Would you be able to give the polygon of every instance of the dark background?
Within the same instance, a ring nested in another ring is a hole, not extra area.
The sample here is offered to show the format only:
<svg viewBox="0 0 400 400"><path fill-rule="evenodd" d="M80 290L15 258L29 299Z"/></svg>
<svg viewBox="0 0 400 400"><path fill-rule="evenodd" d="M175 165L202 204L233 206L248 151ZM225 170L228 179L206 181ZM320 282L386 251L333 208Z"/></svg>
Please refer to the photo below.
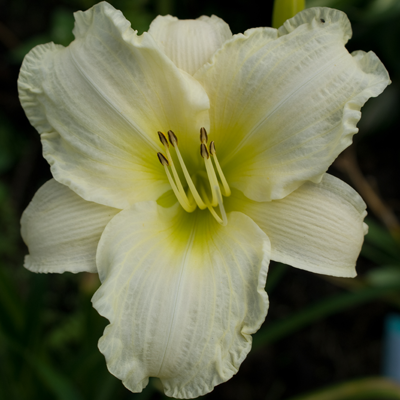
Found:
<svg viewBox="0 0 400 400"><path fill-rule="evenodd" d="M330 171L356 188L368 203L370 231L358 263L359 277L353 280L334 279L275 264L271 265L267 288L271 300L270 311L265 324L255 338L254 348L235 377L205 397L211 399L265 399L272 400L289 399L321 388L334 397L317 397L323 399L355 399L354 395L338 395L336 385L346 383L360 394L368 392L371 399L400 398L399 392L384 380L370 378L381 375L385 317L400 310L400 231L397 219L400 208L399 161L400 94L399 90L400 58L400 1L313 0L307 6L322 5L343 9L351 20L354 34L347 46L349 50L373 50L387 67L393 83L379 98L370 100L364 108L359 133L355 138L355 144L338 159ZM97 342L107 322L92 309L90 299L98 285L97 276L88 274L36 275L22 268L23 257L27 250L19 236L19 217L38 188L51 177L48 165L41 155L39 135L29 124L19 103L16 85L19 69L24 56L33 46L51 41L66 45L72 40L73 11L89 9L96 2L89 0L50 1L0 0L0 342L0 399L60 399L64 400L159 399L164 397L158 390L158 382L153 380L143 394L133 394L124 388L121 382L107 372L104 359L97 348ZM233 0L229 2L202 0L110 0L111 4L122 11L136 29L143 33L156 15L169 13L183 19L215 14L224 19L235 33L254 27L271 25L272 1L268 2L269 12L262 12L259 0ZM391 397L385 397L384 389L388 389ZM372 387L379 393L372 396Z"/></svg>

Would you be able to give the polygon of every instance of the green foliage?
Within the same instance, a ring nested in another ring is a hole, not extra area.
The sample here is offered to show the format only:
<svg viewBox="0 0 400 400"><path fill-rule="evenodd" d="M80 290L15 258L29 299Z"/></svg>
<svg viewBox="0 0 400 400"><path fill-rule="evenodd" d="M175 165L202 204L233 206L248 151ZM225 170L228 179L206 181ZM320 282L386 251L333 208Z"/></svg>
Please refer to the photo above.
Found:
<svg viewBox="0 0 400 400"><path fill-rule="evenodd" d="M289 400L373 400L377 399L382 400L396 400L400 399L400 386L395 383L383 378L374 377L347 382L343 384L333 385L326 388L307 395L292 398Z"/></svg>
<svg viewBox="0 0 400 400"><path fill-rule="evenodd" d="M0 399L22 400L49 399L73 400L156 399L164 398L157 390L157 381L152 382L142 394L132 394L124 388L119 380L108 373L104 358L97 349L97 342L108 322L91 307L90 298L98 284L96 278L88 274L55 276L35 275L23 269L23 255L27 252L19 236L19 217L35 190L48 177L37 160L25 167L24 163L30 144L26 137L35 138L35 132L27 123L19 106L15 86L19 65L28 51L36 45L52 41L67 46L73 39L73 11L90 8L97 0L45 1L35 2L34 8L27 0L17 0L10 3L0 16L9 16L3 23L17 36L14 41L1 36L0 100L3 111L0 111L0 393ZM299 312L291 309L282 317L269 316L266 324L255 337L253 355L278 344L288 338L295 340L298 333L336 314L358 309L364 304L381 303L382 314L400 308L400 244L384 227L371 218L367 222L369 226L360 262L360 277L354 280L355 284L340 282L344 288L336 290L316 303L309 302ZM307 0L306 6L326 6L343 9L353 22L354 38L349 44L355 48L368 49L372 46L388 68L394 83L384 95L378 98L373 106L366 105L360 127L360 143L374 155L378 150L375 145L378 138L385 138L384 156L391 151L399 128L399 92L400 60L398 53L400 2L396 0ZM148 29L149 24L157 14L178 14L182 18L214 13L222 17L237 31L256 26L269 24L269 16L260 14L259 3L232 1L230 7L218 2L193 2L181 0L110 0L111 4L122 11L140 33ZM290 269L282 265L272 265L266 289L273 296L278 295L287 283ZM21 182L18 178L19 169L33 169L32 182ZM398 170L392 179L383 183L381 187L398 185ZM400 151L395 149L397 156L391 166L398 168ZM271 400L283 399L284 394L267 397ZM382 156L377 162L378 170L384 161ZM304 400L321 399L325 397L304 397ZM271 308L288 305L272 303ZM325 393L333 393L335 388L328 388ZM358 384L362 386L368 387L366 381ZM333 399L343 400L347 397L340 396ZM398 208L399 198L393 200ZM18 199L16 187L21 194Z"/></svg>

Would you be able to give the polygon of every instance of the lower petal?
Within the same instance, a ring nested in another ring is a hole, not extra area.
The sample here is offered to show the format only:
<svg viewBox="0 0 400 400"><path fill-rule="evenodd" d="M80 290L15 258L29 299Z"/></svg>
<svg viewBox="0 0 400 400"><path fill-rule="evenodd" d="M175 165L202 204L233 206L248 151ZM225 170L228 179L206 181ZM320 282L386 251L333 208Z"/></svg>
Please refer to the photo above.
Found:
<svg viewBox="0 0 400 400"><path fill-rule="evenodd" d="M97 272L95 260L97 245L102 232L107 224L120 210L90 202L84 200L67 187L51 179L39 189L23 214L21 220L21 234L29 250L29 254L25 258L25 267L34 272L44 273L83 272Z"/></svg>
<svg viewBox="0 0 400 400"><path fill-rule="evenodd" d="M133 392L139 392L147 385L149 377L159 377L167 395L179 398L193 398L210 392L214 386L227 380L234 375L251 348L251 335L258 330L267 313L268 301L264 288L268 268L270 247L268 238L251 219L240 213L230 213L227 227L220 226L205 210L188 214L177 206L166 209L151 202L143 202L123 211L107 226L100 241L97 256L97 262L102 285L93 297L93 306L110 321L99 343L99 348L105 356L110 372L122 380L125 386Z"/></svg>
<svg viewBox="0 0 400 400"><path fill-rule="evenodd" d="M352 277L356 276L355 265L368 227L363 221L366 214L364 201L350 186L329 174L325 174L321 183L317 184L308 182L283 199L270 202L256 202L248 199L238 192L233 195L228 207L241 211L253 219L268 236L271 241L271 259L313 272L340 277Z"/></svg>

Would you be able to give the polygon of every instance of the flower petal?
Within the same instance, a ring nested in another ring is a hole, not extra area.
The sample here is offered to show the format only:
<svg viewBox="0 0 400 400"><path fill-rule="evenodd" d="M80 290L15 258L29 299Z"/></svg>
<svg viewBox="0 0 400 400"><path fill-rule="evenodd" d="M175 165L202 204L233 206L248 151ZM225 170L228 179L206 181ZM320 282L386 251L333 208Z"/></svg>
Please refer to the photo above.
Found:
<svg viewBox="0 0 400 400"><path fill-rule="evenodd" d="M221 47L224 42L232 37L232 34L228 24L214 15L210 17L203 16L195 20L180 20L169 15L167 16L158 16L152 23L149 30L149 34L151 34L168 57L180 68L192 75L203 65L207 62L216 51Z"/></svg>
<svg viewBox="0 0 400 400"><path fill-rule="evenodd" d="M249 198L259 201L283 198L308 180L318 183L323 174L339 153L351 143L352 135L357 132L356 124L361 117L360 108L368 98L379 95L389 83L388 73L374 53L357 52L350 55L344 46L351 33L350 25L345 14L339 11L325 8L307 9L289 21L278 31L266 28L253 29L228 41L214 57L212 62L198 71L195 76L205 87L212 105L210 112L211 125L210 130L219 152L220 163L226 174L230 185L241 190Z"/></svg>
<svg viewBox="0 0 400 400"><path fill-rule="evenodd" d="M31 253L25 257L25 267L34 272L44 273L83 272L97 272L95 260L97 246L101 235L106 225L120 210L85 201L67 187L51 179L39 189L24 212L21 219L21 234Z"/></svg>
<svg viewBox="0 0 400 400"><path fill-rule="evenodd" d="M271 259L313 272L329 275L345 277L352 277L356 275L355 266L357 258L360 252L364 236L367 232L367 226L363 221L366 214L364 201L352 188L342 181L326 173L319 184L308 182L303 185L284 199L267 202L257 202L249 200L238 192L233 195L229 206L244 213L253 219L268 236L271 241Z"/></svg>
<svg viewBox="0 0 400 400"><path fill-rule="evenodd" d="M21 71L19 81L20 100L31 123L41 134L45 157L52 167L52 173L56 180L68 186L86 200L118 208L125 208L135 201L153 199L170 189L166 176L157 159L156 153L162 149L157 136L157 130L193 133L197 140L199 127L208 125L208 114L209 100L204 90L198 82L175 66L159 49L153 38L146 33L139 37L122 14L105 1L84 12L76 12L75 41L67 48L50 44L36 47L26 56Z"/></svg>
<svg viewBox="0 0 400 400"><path fill-rule="evenodd" d="M189 214L183 211L179 205L166 209L153 202L143 202L123 211L110 222L103 234L98 247L97 262L102 285L93 298L93 306L110 321L99 343L100 350L105 355L110 372L122 380L125 386L134 392L140 392L147 384L149 376L160 377L167 395L179 398L193 398L211 391L214 386L225 381L235 374L251 347L251 334L258 330L267 313L268 301L264 288L269 260L269 240L251 219L240 213L230 213L228 226L222 227L205 211L199 211Z"/></svg>

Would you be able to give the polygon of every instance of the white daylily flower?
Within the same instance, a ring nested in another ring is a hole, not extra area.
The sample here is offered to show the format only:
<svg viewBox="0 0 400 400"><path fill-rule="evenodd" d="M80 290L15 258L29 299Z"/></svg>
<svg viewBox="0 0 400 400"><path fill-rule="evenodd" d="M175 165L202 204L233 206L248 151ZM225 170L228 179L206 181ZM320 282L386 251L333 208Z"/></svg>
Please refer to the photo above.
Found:
<svg viewBox="0 0 400 400"><path fill-rule="evenodd" d="M214 16L185 22L169 16L155 18L148 33L138 36L121 13L105 2L85 12L76 12L75 41L66 48L52 44L35 47L25 58L19 78L20 100L31 123L41 134L45 157L55 178L41 187L22 216L22 235L30 251L24 266L35 272L98 271L102 284L93 299L93 306L110 321L99 344L110 370L133 392L142 391L151 375L161 379L167 396L192 398L208 392L235 374L251 347L251 335L258 330L267 313L268 302L264 287L270 258L313 272L349 277L355 276L355 262L363 242L365 205L357 193L346 184L324 172L340 152L350 144L365 100L382 92L390 80L384 67L373 53L354 52L351 56L344 47L352 32L344 13L326 8L307 9L286 22L279 30L259 27L233 37L226 23Z"/></svg>

